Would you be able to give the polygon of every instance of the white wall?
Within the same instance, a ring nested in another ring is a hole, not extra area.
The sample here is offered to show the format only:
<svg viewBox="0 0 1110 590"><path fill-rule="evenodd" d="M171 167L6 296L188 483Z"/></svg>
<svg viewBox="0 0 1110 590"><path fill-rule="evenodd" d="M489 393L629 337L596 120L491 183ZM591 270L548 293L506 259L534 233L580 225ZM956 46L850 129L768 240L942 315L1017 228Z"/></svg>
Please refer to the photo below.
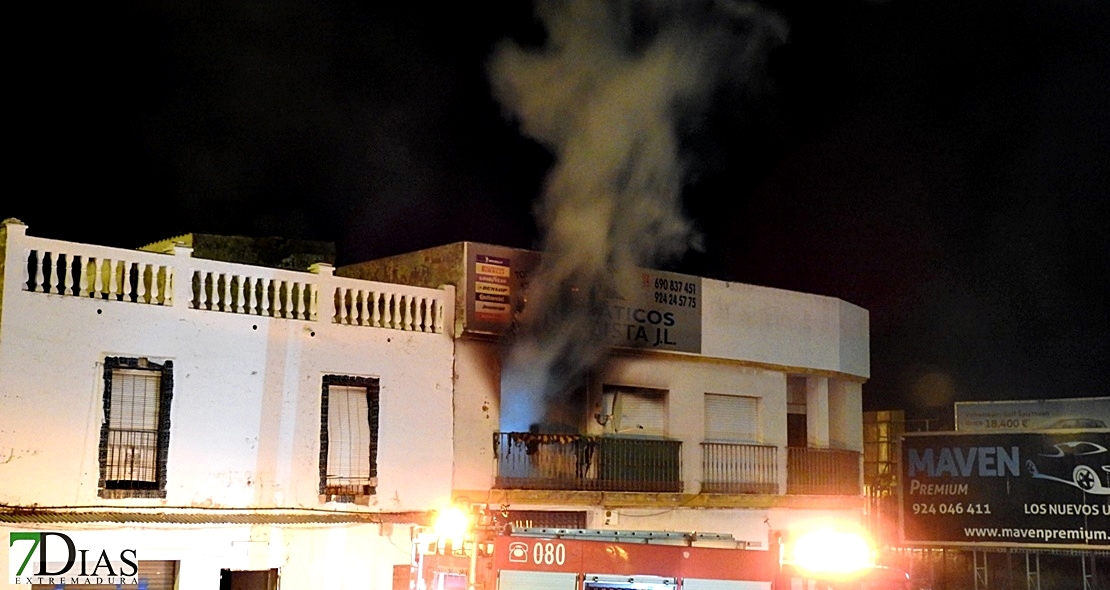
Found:
<svg viewBox="0 0 1110 590"><path fill-rule="evenodd" d="M866 310L834 298L751 285L703 279L702 349L704 356L841 373L865 379L869 376L868 315Z"/></svg>
<svg viewBox="0 0 1110 590"><path fill-rule="evenodd" d="M449 333L429 333L331 323L332 280L354 285L360 281L281 271L324 282L320 316L315 322L191 309L180 295L171 307L24 291L22 285L27 249L75 251L90 256L124 259L140 256L178 266L174 281L187 283L192 272L183 265L206 266L220 263L8 235L0 339L0 504L53 506L74 505L263 506L318 507L321 378L326 374L369 376L381 379L377 496L370 510L424 510L450 496L452 455L452 341ZM100 424L103 416L103 362L106 356L142 357L175 363L165 500L106 500L98 497ZM224 263L219 269L256 274L267 270ZM451 305L453 292L423 290ZM382 284L361 282L379 290Z"/></svg>
<svg viewBox="0 0 1110 590"><path fill-rule="evenodd" d="M116 525L106 526L88 525L79 529L69 525L0 526L0 534L5 540L12 531L47 530L71 533L78 531L82 538L102 541L106 546L136 549L138 560L178 560L178 589L219 588L220 569L241 570L260 570L278 568L281 588L375 589L386 590L392 588L392 567L398 564L408 564L411 527L369 524L329 525L214 525L194 526ZM7 587L8 558L0 561L0 586Z"/></svg>
<svg viewBox="0 0 1110 590"><path fill-rule="evenodd" d="M454 489L459 490L488 490L494 485L495 465L493 450L493 434L499 431L500 409L500 386L501 366L499 345L492 341L469 338L456 340L455 353L456 357L454 391L455 421L454 426L455 461L454 470Z"/></svg>

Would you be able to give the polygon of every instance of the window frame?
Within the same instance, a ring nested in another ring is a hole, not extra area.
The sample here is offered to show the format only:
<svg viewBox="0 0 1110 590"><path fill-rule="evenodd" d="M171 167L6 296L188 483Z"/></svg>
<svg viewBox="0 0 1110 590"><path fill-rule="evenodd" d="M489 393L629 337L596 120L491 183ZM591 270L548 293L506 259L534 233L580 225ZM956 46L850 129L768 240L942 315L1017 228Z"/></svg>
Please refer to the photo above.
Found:
<svg viewBox="0 0 1110 590"><path fill-rule="evenodd" d="M99 468L98 495L103 498L166 498L168 452L171 422L171 409L173 393L173 363L170 359L158 364L144 357L107 357L104 362L103 373L103 409L98 458ZM159 374L159 396L154 468L155 480L153 487L129 487L111 482L130 481L135 483L140 480L108 480L109 454L109 440L111 432L112 393L115 373L120 370L147 371Z"/></svg>
<svg viewBox="0 0 1110 590"><path fill-rule="evenodd" d="M328 374L322 377L321 394L320 448L319 463L319 493L323 502L367 503L370 496L376 494L377 480L377 455L379 444L380 418L380 379L376 377L367 377L346 375ZM334 486L328 486L328 459L330 446L329 427L329 399L331 386L361 387L366 389L367 403L367 418L369 427L370 445L368 450L369 462L369 485L364 485L360 493L351 493L347 490L336 490Z"/></svg>

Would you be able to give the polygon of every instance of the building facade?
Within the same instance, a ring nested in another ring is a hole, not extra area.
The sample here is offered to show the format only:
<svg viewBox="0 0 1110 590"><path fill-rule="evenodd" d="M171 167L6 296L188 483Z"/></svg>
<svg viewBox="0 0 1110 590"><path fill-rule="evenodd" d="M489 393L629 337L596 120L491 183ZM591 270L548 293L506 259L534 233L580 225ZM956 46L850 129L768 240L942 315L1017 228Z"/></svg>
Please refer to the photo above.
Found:
<svg viewBox="0 0 1110 590"><path fill-rule="evenodd" d="M535 526L728 533L751 549L770 549L771 534L815 521L863 522L861 395L869 370L867 311L838 299L648 270L642 271L643 300L627 301L598 330L612 348L607 362L540 413L528 413L529 392L515 390L502 362L506 331L513 324L538 253L464 242L336 269L322 263L305 272L199 258L183 244L148 253L31 237L25 225L8 219L0 230L0 532L55 531L137 548L140 571L186 588L253 587L360 588L406 587L414 531L449 501L484 506L508 521Z"/></svg>
<svg viewBox="0 0 1110 590"><path fill-rule="evenodd" d="M452 292L331 277L330 266L300 272L197 259L184 246L167 255L28 237L25 226L9 219L0 230L0 259L4 263L0 307L0 533L37 530L90 535L108 544L137 548L140 568L171 569L178 588L221 588L221 581L266 588L277 575L285 588L389 588L395 566L408 564L412 526L422 523L426 512L451 497ZM0 561L6 583L10 574L7 559Z"/></svg>
<svg viewBox="0 0 1110 590"><path fill-rule="evenodd" d="M862 387L869 375L868 318L866 310L833 298L649 270L637 274L631 295L611 306L609 318L597 331L614 346L603 368L555 403L558 415L520 420L524 397L503 365L504 333L511 328L539 262L539 253L465 242L336 269L343 276L427 286L456 286L454 468L454 497L482 504L537 525L730 533L750 547L767 547L770 530L787 531L820 519L861 523Z"/></svg>

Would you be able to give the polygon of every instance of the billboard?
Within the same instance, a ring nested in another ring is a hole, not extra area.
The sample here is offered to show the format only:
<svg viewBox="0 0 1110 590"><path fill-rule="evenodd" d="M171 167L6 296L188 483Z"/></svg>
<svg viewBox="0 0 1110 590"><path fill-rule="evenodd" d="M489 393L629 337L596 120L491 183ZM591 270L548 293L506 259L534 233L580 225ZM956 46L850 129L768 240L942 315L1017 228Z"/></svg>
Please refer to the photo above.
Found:
<svg viewBox="0 0 1110 590"><path fill-rule="evenodd" d="M903 541L908 544L1026 546L1110 549L1110 430L1045 433L1010 433L982 434L934 433L904 434L902 452L901 523Z"/></svg>
<svg viewBox="0 0 1110 590"><path fill-rule="evenodd" d="M1063 429L1110 428L1110 397L1092 397L1086 398L968 402L955 402L955 428L961 432L994 432Z"/></svg>
<svg viewBox="0 0 1110 590"><path fill-rule="evenodd" d="M696 353L701 353L701 311L703 306L701 277L640 268L636 274L636 285L622 285L621 292L627 294L628 299L612 299L607 302L605 317L598 320L595 333L607 340L611 346ZM466 325L468 330L498 334L510 328L524 308L526 291L540 263L541 254L536 252L468 242L466 257Z"/></svg>

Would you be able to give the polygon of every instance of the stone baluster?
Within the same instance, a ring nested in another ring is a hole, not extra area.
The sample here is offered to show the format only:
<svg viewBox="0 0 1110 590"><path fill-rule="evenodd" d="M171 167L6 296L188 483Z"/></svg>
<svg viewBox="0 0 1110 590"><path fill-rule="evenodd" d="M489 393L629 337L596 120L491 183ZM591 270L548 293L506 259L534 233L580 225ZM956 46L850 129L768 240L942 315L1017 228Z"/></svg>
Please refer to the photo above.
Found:
<svg viewBox="0 0 1110 590"><path fill-rule="evenodd" d="M288 319L292 317L290 310L290 303L292 287L291 283L287 281L281 281L282 305L282 312L281 317Z"/></svg>
<svg viewBox="0 0 1110 590"><path fill-rule="evenodd" d="M430 299L422 297L419 303L419 319L417 327L420 332L430 332L430 325L429 321L430 313Z"/></svg>
<svg viewBox="0 0 1110 590"><path fill-rule="evenodd" d="M384 313L383 318L383 327L396 328L396 320L398 313L396 296L392 293L383 295L383 309Z"/></svg>
<svg viewBox="0 0 1110 590"><path fill-rule="evenodd" d="M381 316L380 309L380 293L373 291L368 291L369 304L369 323L368 325L376 327L380 325Z"/></svg>
<svg viewBox="0 0 1110 590"><path fill-rule="evenodd" d="M78 259L78 275L76 279L78 290L78 296L83 297L89 297L88 280L88 275L90 268L90 259L86 256L80 256Z"/></svg>
<svg viewBox="0 0 1110 590"><path fill-rule="evenodd" d="M438 300L436 302L436 308L435 333L442 333L445 329L444 321L445 317L445 309L444 304Z"/></svg>
<svg viewBox="0 0 1110 590"><path fill-rule="evenodd" d="M405 295L401 295L399 298L401 313L400 324L399 329L404 330L411 330L412 315L411 310L412 297Z"/></svg>
<svg viewBox="0 0 1110 590"><path fill-rule="evenodd" d="M319 286L314 283L310 285L309 294L309 304L308 319L315 321L318 317L318 310Z"/></svg>
<svg viewBox="0 0 1110 590"><path fill-rule="evenodd" d="M165 273L164 288L163 293L164 305L172 306L174 302L174 285L176 280L175 275L172 271L171 267L163 267Z"/></svg>
<svg viewBox="0 0 1110 590"><path fill-rule="evenodd" d="M208 272L200 270L198 270L199 283L199 291L198 296L197 309L207 310L210 301L209 290L210 276Z"/></svg>
<svg viewBox="0 0 1110 590"><path fill-rule="evenodd" d="M95 258L92 262L93 273L92 296L98 299L102 299L106 290L104 282L104 271L107 260Z"/></svg>
<svg viewBox="0 0 1110 590"><path fill-rule="evenodd" d="M132 264L120 260L118 264L118 274L120 278L121 291L120 296L120 301L130 301L131 291L131 272Z"/></svg>
<svg viewBox="0 0 1110 590"><path fill-rule="evenodd" d="M22 266L22 281L21 285L24 290L31 290L31 276L30 272L32 257L36 257L35 251L27 249Z"/></svg>
<svg viewBox="0 0 1110 590"><path fill-rule="evenodd" d="M120 288L121 287L118 275L121 269L122 262L118 260L106 260L107 271L106 278L107 283L108 297L109 300L119 300Z"/></svg>
<svg viewBox="0 0 1110 590"><path fill-rule="evenodd" d="M137 271L136 300L139 303L152 303L153 301L148 297L147 280L149 274L153 281L153 273L151 265L142 263L136 263Z"/></svg>
<svg viewBox="0 0 1110 590"><path fill-rule="evenodd" d="M72 257L66 254L59 254L58 256L60 263L59 265L57 285L61 294L66 295L72 295L71 273Z"/></svg>
<svg viewBox="0 0 1110 590"><path fill-rule="evenodd" d="M31 251L31 256L33 256L36 264L34 283L35 286L33 290L35 292L46 292L44 281L44 267L46 263L46 252Z"/></svg>
<svg viewBox="0 0 1110 590"><path fill-rule="evenodd" d="M228 312L232 311L231 306L231 282L232 276L227 273L220 273L219 282L223 284L220 290L221 295L219 309L222 311Z"/></svg>
<svg viewBox="0 0 1110 590"><path fill-rule="evenodd" d="M164 290L160 281L161 266L152 264L149 268L150 280L148 294L148 300L151 305L162 305L162 297Z"/></svg>
<svg viewBox="0 0 1110 590"><path fill-rule="evenodd" d="M232 291L233 295L232 304L233 305L232 310L235 313L242 313L244 308L245 294L244 290L245 284L245 278L242 276L235 276L235 287Z"/></svg>
<svg viewBox="0 0 1110 590"><path fill-rule="evenodd" d="M357 309L357 325L365 326L370 324L370 315L369 294L367 291L359 289L360 290L353 290L356 294L358 306Z"/></svg>
<svg viewBox="0 0 1110 590"><path fill-rule="evenodd" d="M258 306L258 298L254 293L254 289L259 287L259 279L257 278L246 277L242 280L246 283L246 313L252 315L256 315L256 311L255 307Z"/></svg>
<svg viewBox="0 0 1110 590"><path fill-rule="evenodd" d="M99 261L97 276L98 284L97 297L101 299L106 299L110 298L112 293L111 270L112 263L111 259L104 258Z"/></svg>
<svg viewBox="0 0 1110 590"><path fill-rule="evenodd" d="M292 307L289 317L299 319L303 319L302 313L303 297L303 287L302 283L297 282L289 283L289 289L291 293Z"/></svg>
<svg viewBox="0 0 1110 590"><path fill-rule="evenodd" d="M260 296L259 315L267 316L272 315L270 312L270 295L269 291L273 283L268 279L259 279L261 288L260 291Z"/></svg>

